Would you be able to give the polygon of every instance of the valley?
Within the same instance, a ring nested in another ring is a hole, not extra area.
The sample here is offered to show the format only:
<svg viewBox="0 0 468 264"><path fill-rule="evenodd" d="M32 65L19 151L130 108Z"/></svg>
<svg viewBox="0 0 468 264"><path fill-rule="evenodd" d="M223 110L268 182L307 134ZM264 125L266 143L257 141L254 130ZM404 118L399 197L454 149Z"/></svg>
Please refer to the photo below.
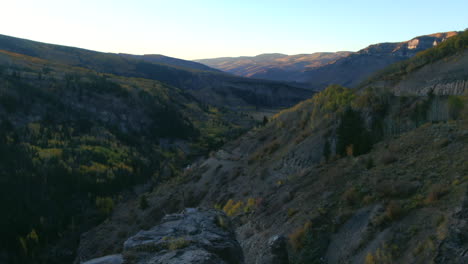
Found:
<svg viewBox="0 0 468 264"><path fill-rule="evenodd" d="M356 52L320 52L300 55L264 54L253 57L228 57L191 61L156 54L138 55L100 52L0 35L0 204L4 212L0 226L0 263L73 263L77 264L212 263L247 264L334 263L467 263L468 256L468 34L467 30L419 36L403 42L373 44Z"/></svg>
<svg viewBox="0 0 468 264"><path fill-rule="evenodd" d="M138 199L118 206L109 221L84 234L78 253L78 259L82 260L107 254L121 252L128 263L145 263L131 258L122 246L127 236L118 236L114 229L129 234L153 228L165 214L181 212L186 207L215 208L223 211L230 219L247 263L276 263L281 256L288 256L288 263L464 263L467 257L465 237L467 233L466 213L468 197L467 160L467 107L459 107L466 104L466 88L440 91L422 95L418 93L420 86L412 86L413 93L399 94L400 85L441 64L436 74L438 80L466 80L465 68L467 32L404 63L409 65L418 61L418 67L404 73L405 78L392 78L392 85L380 86L381 78L376 78L362 89L354 90L335 85L329 87L315 96L277 114L265 126L251 130L239 138L228 143L205 159L194 163L183 178L163 184L146 195L151 209L138 210ZM273 250L271 242L285 240L287 244ZM191 250L191 246L186 246L176 251L185 254ZM395 76L395 68L388 68L387 75ZM443 54L434 61L430 60L435 54ZM453 72L460 73L454 79ZM460 39L464 45L458 46Z"/></svg>

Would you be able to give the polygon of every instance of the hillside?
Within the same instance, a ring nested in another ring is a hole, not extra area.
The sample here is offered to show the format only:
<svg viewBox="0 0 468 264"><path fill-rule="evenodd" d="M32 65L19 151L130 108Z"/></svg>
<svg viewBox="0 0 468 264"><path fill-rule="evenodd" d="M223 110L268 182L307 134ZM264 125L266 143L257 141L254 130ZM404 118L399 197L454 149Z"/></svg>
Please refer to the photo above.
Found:
<svg viewBox="0 0 468 264"><path fill-rule="evenodd" d="M360 85L363 87L377 87L385 89L392 89L395 93L400 94L426 95L430 93L439 95L450 94L454 94L463 95L468 89L468 31L464 31L435 47L419 53L415 56L408 60L396 63L377 73Z"/></svg>
<svg viewBox="0 0 468 264"><path fill-rule="evenodd" d="M205 155L228 140L239 135L249 124L238 114L201 103L187 92L154 80L103 74L84 68L70 66L38 58L0 50L0 205L3 209L1 221L0 263L38 263L69 262L74 258L73 250L77 245L81 233L104 220L119 201L124 201L165 180L178 177L190 161ZM62 247L65 253L53 253L52 246L66 234L68 239Z"/></svg>
<svg viewBox="0 0 468 264"><path fill-rule="evenodd" d="M149 207L143 210L138 206L138 200L120 204L107 222L83 234L76 260L85 260L100 256L122 252L123 242L140 230L152 227L167 213L178 212L187 207L218 208L231 217L246 263L268 263L273 250L269 241L278 235L287 239L287 248L274 250L285 250L291 263L464 263L468 261L466 236L468 232L466 218L468 211L468 162L466 154L468 150L468 97L450 90L446 93L425 95L392 93L393 89L384 89L368 87L359 90L333 85L309 99L279 113L266 124L227 144L204 160L194 163L183 177L161 186L146 194ZM446 54L419 69L429 68L442 61L453 62ZM451 71L438 71L434 78L447 79ZM124 255L125 263L133 263L131 257ZM406 74L405 78L413 78L417 71ZM173 254L180 252L180 248L174 248ZM415 92L421 87L413 86Z"/></svg>
<svg viewBox="0 0 468 264"><path fill-rule="evenodd" d="M229 75L193 62L155 55L147 55L139 56L123 54L102 53L83 49L49 44L0 35L0 50L12 52L47 60L66 65L86 68L98 72L127 77L132 77L156 80L175 87L186 90L199 100L213 105L234 108L256 108L263 107L276 108L290 106L310 96L313 92L300 87L280 82L256 80Z"/></svg>
<svg viewBox="0 0 468 264"><path fill-rule="evenodd" d="M348 56L352 52L338 52L334 53L330 52L320 52L321 53L291 55L279 54L263 54L252 57L245 56L239 57L230 57L196 60L198 62L220 70L240 76L270 80L285 81L296 81L297 76L299 76L301 72L314 68L320 67L333 62L341 58Z"/></svg>
<svg viewBox="0 0 468 264"><path fill-rule="evenodd" d="M289 56L281 54L261 55L254 57L222 58L202 60L196 60L211 67L242 76L265 79L303 83L305 83L315 90L322 90L329 85L333 84L337 84L352 88L354 88L377 72L392 64L408 59L414 56L419 52L426 50L441 43L457 34L457 32L448 32L444 33L438 33L429 35L419 36L407 41L391 43L380 43L369 46L356 52L318 53Z"/></svg>
<svg viewBox="0 0 468 264"><path fill-rule="evenodd" d="M189 69L204 71L220 72L215 69L207 66L203 64L191 61L184 60L170 57L158 54L133 55L131 54L118 54L124 57L142 60L153 63L160 64L165 64L169 66L174 66Z"/></svg>
<svg viewBox="0 0 468 264"><path fill-rule="evenodd" d="M408 41L392 43L382 43L371 45L349 56L339 60L332 64L305 72L298 81L309 83L316 89L322 89L331 84L337 84L346 86L351 88L355 87L375 73L394 63L406 60L412 57L418 53L441 43L451 37L457 34L457 32L448 32L444 33L438 33L429 35L419 36Z"/></svg>
<svg viewBox="0 0 468 264"><path fill-rule="evenodd" d="M345 153L358 149L344 148L344 156L334 154L340 151L337 145L339 131L331 111L325 111L330 118L321 118L328 99L319 95L311 101L279 115L264 128L255 131L225 146L208 159L193 166L190 173L185 178L147 194L150 209L139 210L137 201L120 205L108 223L86 233L81 241L78 256L83 260L109 253L120 252L120 245L126 237L120 238L114 230L130 235L156 224L164 212L176 212L185 207L197 206L223 209L236 222L236 233L248 263L264 263L269 254L267 241L278 234L288 238L291 263L310 263L324 257L328 263L340 263L340 259L354 260L351 263L363 263L366 258L373 259L373 263L410 262L461 263L466 245L455 237L465 234L467 226L461 216L466 214L468 195L466 156L468 139L466 133L468 125L465 121L424 125L417 128L410 111L400 119L399 112L407 112L413 104L418 102L417 98L393 98L392 102L406 102L392 109L393 117L386 119L385 139L379 138L377 130L370 130L377 143L370 149L365 147L361 155L347 157ZM327 139L330 146L329 160L325 158ZM365 142L360 135L355 143ZM355 102L363 101L365 97L357 97ZM344 90L341 98L349 98ZM378 102L373 107L380 109ZM168 190L178 189L176 193Z"/></svg>

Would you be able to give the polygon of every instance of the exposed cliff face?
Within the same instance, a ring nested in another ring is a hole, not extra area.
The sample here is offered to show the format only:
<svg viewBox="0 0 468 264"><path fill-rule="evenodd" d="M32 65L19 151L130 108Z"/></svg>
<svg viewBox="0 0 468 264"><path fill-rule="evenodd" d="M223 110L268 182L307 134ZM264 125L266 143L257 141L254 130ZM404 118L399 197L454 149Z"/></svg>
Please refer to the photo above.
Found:
<svg viewBox="0 0 468 264"><path fill-rule="evenodd" d="M300 82L306 82L316 89L322 89L331 84L339 84L348 87L355 87L374 73L385 68L386 66L412 57L419 52L431 48L435 45L457 34L457 32L448 32L418 37L408 41L395 43L383 43L372 45L349 56L336 61L335 63L307 71L301 77Z"/></svg>
<svg viewBox="0 0 468 264"><path fill-rule="evenodd" d="M266 79L291 81L303 83L307 83L311 88L319 90L323 89L331 84L339 84L348 87L354 87L376 72L393 63L407 59L413 56L417 53L433 47L453 36L457 35L457 32L447 32L421 36L403 42L389 43L382 43L371 45L357 52L318 53L289 56L282 54L272 54L254 57L223 58L200 60L196 61L215 68L242 76Z"/></svg>
<svg viewBox="0 0 468 264"><path fill-rule="evenodd" d="M425 96L431 92L437 95L462 95L468 91L468 50L462 53L447 58L425 66L417 70L409 76L406 76L400 80L379 81L368 84L367 86L381 87L393 90L396 95L416 95Z"/></svg>
<svg viewBox="0 0 468 264"><path fill-rule="evenodd" d="M366 54L378 56L392 55L395 56L409 57L413 56L418 52L431 48L453 36L457 35L457 32L447 32L445 33L439 33L428 35L420 36L415 38L408 41L393 43L383 43L372 45L368 47L357 52L359 54Z"/></svg>

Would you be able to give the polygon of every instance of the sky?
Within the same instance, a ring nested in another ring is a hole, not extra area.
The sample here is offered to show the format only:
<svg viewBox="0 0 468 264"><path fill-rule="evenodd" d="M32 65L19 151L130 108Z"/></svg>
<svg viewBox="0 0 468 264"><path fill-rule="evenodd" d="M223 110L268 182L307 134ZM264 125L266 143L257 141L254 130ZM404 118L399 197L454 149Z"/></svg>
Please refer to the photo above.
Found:
<svg viewBox="0 0 468 264"><path fill-rule="evenodd" d="M462 0L404 0L390 0L386 1L372 0L221 0L14 0L0 0L0 34L57 44L77 47L106 52L141 54L158 54L190 60L196 59L233 56L251 56L263 53L272 53L297 54L330 51L356 51L374 43L404 41L420 35L457 30L463 30L468 27L468 0Z"/></svg>

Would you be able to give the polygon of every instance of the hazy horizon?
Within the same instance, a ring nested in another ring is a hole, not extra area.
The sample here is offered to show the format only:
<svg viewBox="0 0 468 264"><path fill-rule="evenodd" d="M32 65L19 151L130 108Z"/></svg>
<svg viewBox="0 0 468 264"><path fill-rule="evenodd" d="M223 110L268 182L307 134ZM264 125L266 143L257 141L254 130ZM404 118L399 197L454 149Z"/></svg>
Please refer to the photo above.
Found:
<svg viewBox="0 0 468 264"><path fill-rule="evenodd" d="M0 23L8 26L1 29L0 34L43 42L106 52L138 54L157 54L190 60L224 57L255 56L266 53L279 53L291 55L321 52L356 51L374 43L405 41L417 36L441 32L465 30L468 20L464 11L468 9L468 2L456 0L442 6L436 1L394 1L391 6L371 1L328 1L320 4L315 1L267 1L261 0L254 3L243 0L232 2L224 2L207 0L199 1L151 1L147 0L131 1L68 1L47 0L43 1L21 0L6 2L2 8L4 12L0 18Z"/></svg>

